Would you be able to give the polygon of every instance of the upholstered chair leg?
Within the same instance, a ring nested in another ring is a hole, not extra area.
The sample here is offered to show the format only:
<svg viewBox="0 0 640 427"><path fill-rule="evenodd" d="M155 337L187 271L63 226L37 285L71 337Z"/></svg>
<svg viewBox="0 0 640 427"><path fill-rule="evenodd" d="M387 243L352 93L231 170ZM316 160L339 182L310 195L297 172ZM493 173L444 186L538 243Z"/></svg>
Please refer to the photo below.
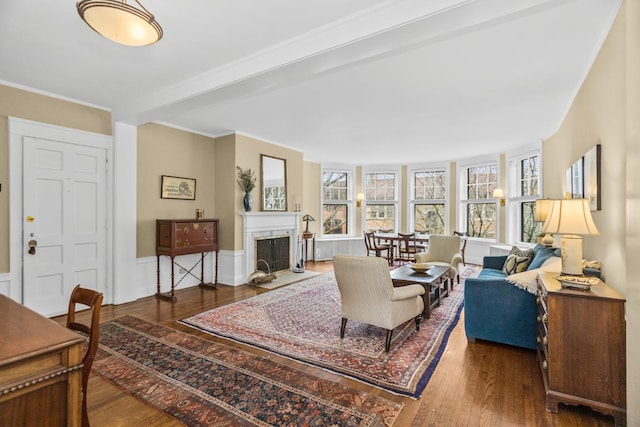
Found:
<svg viewBox="0 0 640 427"><path fill-rule="evenodd" d="M415 317L416 332L417 331L419 331L422 318L422 315L419 315Z"/></svg>
<svg viewBox="0 0 640 427"><path fill-rule="evenodd" d="M346 328L347 318L342 318L341 324L340 335L341 340L344 336L345 328Z"/></svg>
<svg viewBox="0 0 640 427"><path fill-rule="evenodd" d="M385 344L385 352L389 352L390 351L390 347L392 332L392 330L387 330Z"/></svg>

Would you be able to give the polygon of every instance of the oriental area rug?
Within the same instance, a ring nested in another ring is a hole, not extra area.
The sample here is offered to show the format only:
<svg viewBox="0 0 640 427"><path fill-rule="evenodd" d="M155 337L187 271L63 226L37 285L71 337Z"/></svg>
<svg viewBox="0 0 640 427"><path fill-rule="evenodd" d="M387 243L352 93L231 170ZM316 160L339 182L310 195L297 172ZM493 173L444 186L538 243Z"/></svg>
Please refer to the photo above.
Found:
<svg viewBox="0 0 640 427"><path fill-rule="evenodd" d="M344 339L339 338L341 318L340 296L333 272L328 273L184 319L179 322L209 333L270 351L283 356L353 378L374 386L399 394L419 398L441 357L451 332L458 322L463 303L463 278L477 275L480 267L468 266L461 272L461 284L456 284L449 296L442 299L441 305L433 310L429 319L424 319L418 333L412 320L398 327L393 332L390 353L384 352L385 330L353 321L348 321Z"/></svg>
<svg viewBox="0 0 640 427"><path fill-rule="evenodd" d="M343 426L391 426L404 405L302 372L269 359L130 316L124 316L101 325L99 352L93 366L93 372L117 385L146 403L159 409L190 426L268 426L272 425Z"/></svg>

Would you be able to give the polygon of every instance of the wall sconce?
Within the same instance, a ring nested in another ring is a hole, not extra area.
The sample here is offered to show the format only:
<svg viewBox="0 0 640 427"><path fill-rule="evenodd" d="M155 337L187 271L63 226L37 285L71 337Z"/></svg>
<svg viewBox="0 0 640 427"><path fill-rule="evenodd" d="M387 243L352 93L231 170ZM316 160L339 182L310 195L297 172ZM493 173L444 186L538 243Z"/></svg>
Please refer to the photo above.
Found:
<svg viewBox="0 0 640 427"><path fill-rule="evenodd" d="M498 199L499 199L500 205L501 206L505 206L505 197L503 189L499 188L495 188L493 192L493 198Z"/></svg>
<svg viewBox="0 0 640 427"><path fill-rule="evenodd" d="M356 198L357 206L357 207L361 207L362 202L365 200L365 197L363 193L358 193Z"/></svg>

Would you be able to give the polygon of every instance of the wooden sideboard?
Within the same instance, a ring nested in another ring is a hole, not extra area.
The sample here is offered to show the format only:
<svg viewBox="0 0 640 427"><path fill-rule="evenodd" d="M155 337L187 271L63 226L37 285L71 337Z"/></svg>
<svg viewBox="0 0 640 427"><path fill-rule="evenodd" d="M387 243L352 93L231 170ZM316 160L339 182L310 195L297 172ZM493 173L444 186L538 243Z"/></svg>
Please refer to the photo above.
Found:
<svg viewBox="0 0 640 427"><path fill-rule="evenodd" d="M551 412L557 412L559 403L587 406L605 414L613 415L616 425L626 425L626 345L625 298L603 281L587 290L565 288L555 279L557 273L539 273L537 304L538 308L537 355L543 377L546 393L546 409Z"/></svg>
<svg viewBox="0 0 640 427"><path fill-rule="evenodd" d="M0 426L80 426L82 410L82 372L83 344L86 340L81 336L15 302L4 295L0 296Z"/></svg>
<svg viewBox="0 0 640 427"><path fill-rule="evenodd" d="M201 257L198 262L189 268L182 267L186 272L183 278L190 274L200 280L200 286L205 287L216 288L218 276L218 219L157 219L156 224L157 281L157 292L155 296L176 301L174 290L181 280L175 283L175 256L200 253ZM160 274L160 259L163 255L171 258L171 286L169 292L161 293ZM215 252L214 276L212 282L205 284L204 275L204 263L205 255L210 252ZM191 271L199 264L200 266L200 277L195 276Z"/></svg>

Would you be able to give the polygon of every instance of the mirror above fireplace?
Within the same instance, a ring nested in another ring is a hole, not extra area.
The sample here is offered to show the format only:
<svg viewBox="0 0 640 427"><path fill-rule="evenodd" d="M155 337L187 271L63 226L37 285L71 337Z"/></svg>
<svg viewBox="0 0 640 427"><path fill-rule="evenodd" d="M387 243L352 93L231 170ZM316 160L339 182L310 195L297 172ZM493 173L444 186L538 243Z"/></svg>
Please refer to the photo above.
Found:
<svg viewBox="0 0 640 427"><path fill-rule="evenodd" d="M286 173L286 160L265 155L261 155L261 187L262 211L287 211Z"/></svg>

